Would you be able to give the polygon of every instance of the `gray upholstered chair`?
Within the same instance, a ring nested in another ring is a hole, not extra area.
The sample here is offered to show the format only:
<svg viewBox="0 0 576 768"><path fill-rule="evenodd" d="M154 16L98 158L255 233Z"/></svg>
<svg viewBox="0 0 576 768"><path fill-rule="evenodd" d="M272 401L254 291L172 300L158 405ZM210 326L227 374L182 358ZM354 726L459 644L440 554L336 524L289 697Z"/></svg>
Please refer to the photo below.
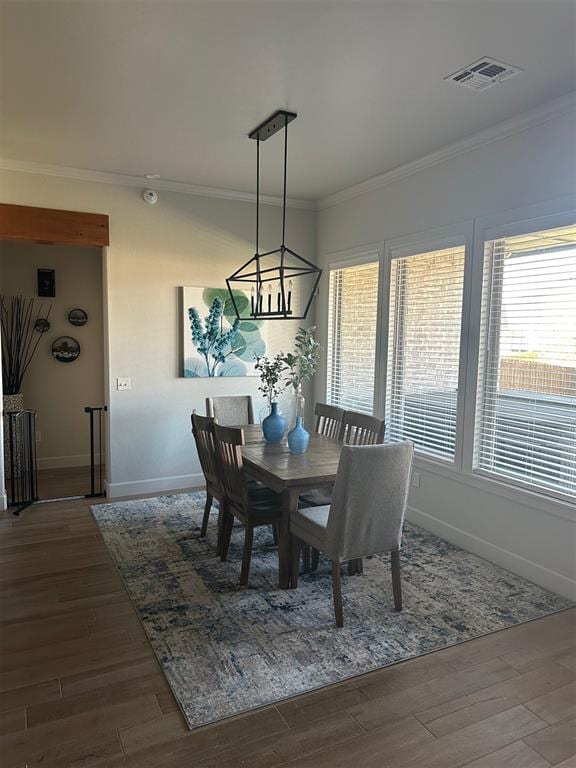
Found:
<svg viewBox="0 0 576 768"><path fill-rule="evenodd" d="M353 411L342 411L338 409L333 409L341 411L341 418L340 428L337 434L337 439L348 445L370 445L383 443L385 431L385 421L377 417ZM301 497L301 506L322 506L331 504L332 488L320 488L311 490ZM332 407L318 404L317 408L321 406L324 409ZM312 563L316 562L313 556Z"/></svg>
<svg viewBox="0 0 576 768"><path fill-rule="evenodd" d="M223 426L238 426L254 424L254 413L252 396L248 395L237 396L206 397L206 415L215 419L217 423Z"/></svg>
<svg viewBox="0 0 576 768"><path fill-rule="evenodd" d="M292 581L297 586L301 545L309 545L328 556L332 562L332 578L336 626L343 627L343 616L341 590L341 562L356 561L373 554L391 552L393 592L396 611L402 609L399 557L404 516L407 502L414 446L408 441L393 444L343 447L331 505L301 509L291 515L290 529L293 536Z"/></svg>

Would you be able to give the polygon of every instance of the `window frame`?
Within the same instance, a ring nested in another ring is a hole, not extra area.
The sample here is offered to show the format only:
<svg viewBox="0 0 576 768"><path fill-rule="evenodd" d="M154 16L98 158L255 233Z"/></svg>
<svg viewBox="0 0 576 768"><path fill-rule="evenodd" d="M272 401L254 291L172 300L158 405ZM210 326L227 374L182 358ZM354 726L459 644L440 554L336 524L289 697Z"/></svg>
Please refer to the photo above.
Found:
<svg viewBox="0 0 576 768"><path fill-rule="evenodd" d="M468 321L470 305L472 247L475 223L471 220L457 225L431 229L415 234L392 239L385 242L385 254L386 298L379 315L385 328L383 335L381 350L382 369L380 386L382 401L383 418L387 419L385 412L387 367L388 359L388 333L391 285L390 280L392 261L398 258L403 258L454 247L464 247L464 266L458 373L458 388L456 410L455 448L453 458L437 456L415 447L415 456L418 461L424 461L432 466L442 466L462 471L462 463L464 438L463 421L465 394L465 377L467 366L468 340Z"/></svg>
<svg viewBox="0 0 576 768"><path fill-rule="evenodd" d="M473 255L472 293L470 307L468 354L468 364L466 374L466 396L464 404L464 446L462 472L466 477L506 487L516 492L519 499L525 498L525 493L553 503L558 502L560 511L565 505L572 507L574 502L568 494L541 487L525 481L474 467L474 458L476 435L476 412L478 389L479 359L482 333L481 317L485 253L485 244L490 241L543 231L573 224L576 219L576 209L568 207L558 213L558 205L552 201L539 205L505 212L477 219L475 225ZM574 519L574 511L569 518Z"/></svg>
<svg viewBox="0 0 576 768"><path fill-rule="evenodd" d="M330 254L327 258L327 298L324 316L324 326L326 330L326 342L323 356L324 368L324 379L322 383L323 401L327 402L329 360L328 337L329 320L331 303L330 296L330 275L332 271L370 264L378 263L377 314L377 322L375 334L374 390L373 397L373 415L379 415L380 360L379 361L380 339L383 332L383 324L381 314L378 309L381 305L384 288L383 278L384 256L384 242L368 244L359 248L349 249Z"/></svg>

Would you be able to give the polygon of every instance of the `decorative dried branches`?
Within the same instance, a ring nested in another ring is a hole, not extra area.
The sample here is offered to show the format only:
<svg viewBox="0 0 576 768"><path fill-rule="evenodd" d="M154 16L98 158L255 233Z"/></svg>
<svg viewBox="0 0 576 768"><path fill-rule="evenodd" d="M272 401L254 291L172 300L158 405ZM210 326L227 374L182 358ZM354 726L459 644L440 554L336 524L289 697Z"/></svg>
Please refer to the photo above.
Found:
<svg viewBox="0 0 576 768"><path fill-rule="evenodd" d="M45 314L43 303L33 298L28 298L21 296L8 297L0 296L0 318L2 345L2 378L4 394L20 394L23 379L36 351L42 335L40 331L36 330L36 324L41 319L48 319L51 309L51 304Z"/></svg>

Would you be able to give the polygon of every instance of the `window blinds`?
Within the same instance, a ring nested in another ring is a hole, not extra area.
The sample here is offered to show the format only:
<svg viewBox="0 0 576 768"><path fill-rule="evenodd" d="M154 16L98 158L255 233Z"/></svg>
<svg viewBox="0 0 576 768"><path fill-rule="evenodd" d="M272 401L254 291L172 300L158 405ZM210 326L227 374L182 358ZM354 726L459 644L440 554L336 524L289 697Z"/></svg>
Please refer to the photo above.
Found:
<svg viewBox="0 0 576 768"><path fill-rule="evenodd" d="M465 249L463 245L455 247L410 256L393 258L391 266L386 414L388 440L408 439L413 441L417 449L447 459L454 458L455 443Z"/></svg>
<svg viewBox="0 0 576 768"><path fill-rule="evenodd" d="M327 403L343 408L371 414L373 410L376 346L376 333L378 298L378 279L379 267L377 261L329 271L329 302L327 368Z"/></svg>
<svg viewBox="0 0 576 768"><path fill-rule="evenodd" d="M476 412L475 469L574 497L576 493L576 227L567 227L486 242L485 248L478 391Z"/></svg>

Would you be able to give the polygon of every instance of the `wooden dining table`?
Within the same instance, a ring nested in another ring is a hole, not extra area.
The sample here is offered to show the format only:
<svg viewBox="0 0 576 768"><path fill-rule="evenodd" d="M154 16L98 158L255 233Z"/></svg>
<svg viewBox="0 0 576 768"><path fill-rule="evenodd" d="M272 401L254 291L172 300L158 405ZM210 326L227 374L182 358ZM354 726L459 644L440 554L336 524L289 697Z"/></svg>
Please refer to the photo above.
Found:
<svg viewBox="0 0 576 768"><path fill-rule="evenodd" d="M264 441L260 426L256 425L243 426L245 444L242 449L243 464L246 474L282 496L282 516L279 533L279 588L287 589L292 587L291 578L292 537L290 533L290 515L297 510L299 496L312 488L331 487L335 483L342 443L330 438L311 433L308 449L304 454L296 455L290 452L285 438L280 444L269 445Z"/></svg>

